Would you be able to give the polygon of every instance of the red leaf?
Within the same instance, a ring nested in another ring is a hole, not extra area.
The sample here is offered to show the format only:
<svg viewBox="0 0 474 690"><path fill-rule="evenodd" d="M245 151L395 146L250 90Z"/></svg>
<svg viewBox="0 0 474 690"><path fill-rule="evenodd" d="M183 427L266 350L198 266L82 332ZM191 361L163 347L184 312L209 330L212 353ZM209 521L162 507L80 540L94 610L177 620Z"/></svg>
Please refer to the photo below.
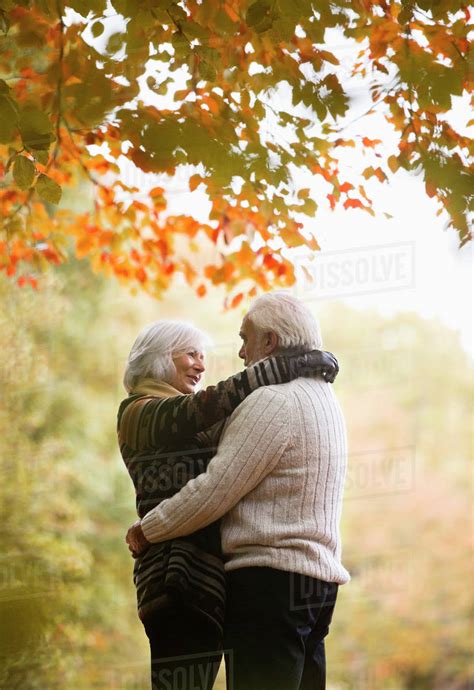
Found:
<svg viewBox="0 0 474 690"><path fill-rule="evenodd" d="M329 201L331 209L334 210L336 204L336 200L334 195L332 194L328 194L327 197Z"/></svg>

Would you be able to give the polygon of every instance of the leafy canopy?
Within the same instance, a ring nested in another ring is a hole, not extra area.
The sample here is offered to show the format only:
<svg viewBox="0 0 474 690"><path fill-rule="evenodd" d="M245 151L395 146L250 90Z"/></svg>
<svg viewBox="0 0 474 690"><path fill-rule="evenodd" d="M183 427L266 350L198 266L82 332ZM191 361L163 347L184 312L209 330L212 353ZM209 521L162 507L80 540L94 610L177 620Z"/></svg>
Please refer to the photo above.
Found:
<svg viewBox="0 0 474 690"><path fill-rule="evenodd" d="M472 142L447 122L455 98L472 93L468 37L472 27L469 11L460 0L421 0L410 2L379 0L242 0L148 0L138 3L122 0L12 2L0 1L0 165L1 185L0 268L20 280L35 285L35 272L65 261L72 236L77 257L88 257L95 270L115 275L126 284L143 286L150 294L161 295L178 271L203 295L207 285L225 283L230 291L249 280L254 289L292 284L294 273L288 249L300 246L318 250L317 240L303 231L302 217L318 215L318 204L375 213L364 185L370 179L386 184L399 168L423 175L426 191L446 213L463 246L470 239L469 214L472 210ZM185 178L190 190L206 191L211 203L209 223L197 222L190 207L177 216L167 211L167 195L161 184L144 190L125 183L118 173L125 158L141 172ZM388 155L381 139L357 135L350 139L344 120L350 106L349 92L352 84L362 85L372 102L366 116L380 111L397 137L397 151ZM339 154L347 147L364 150L374 161L357 175L339 161ZM348 78L328 41L332 31L355 47ZM83 195L85 178L94 184L92 208L65 200L57 211L62 191L76 188ZM196 268L190 252L203 235L216 247L207 265ZM295 169L322 181L317 199L296 183Z"/></svg>

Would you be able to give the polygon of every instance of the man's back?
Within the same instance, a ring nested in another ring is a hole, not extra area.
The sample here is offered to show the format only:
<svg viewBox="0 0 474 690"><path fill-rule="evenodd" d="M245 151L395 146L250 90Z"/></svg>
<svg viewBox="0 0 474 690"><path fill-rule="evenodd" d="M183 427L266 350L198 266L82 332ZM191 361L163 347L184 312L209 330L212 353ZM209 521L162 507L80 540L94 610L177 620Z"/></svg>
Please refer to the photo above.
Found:
<svg viewBox="0 0 474 690"><path fill-rule="evenodd" d="M238 453L263 453L273 424L276 433L281 424L281 414L287 417L287 432L283 452L270 472L223 517L221 530L223 551L226 557L226 570L257 566L264 566L318 578L327 582L345 583L351 578L341 562L341 546L339 528L347 459L346 429L342 412L331 385L320 379L299 378L291 383L266 387L250 395L235 414L239 419L239 435L224 432L219 446L219 450L232 450ZM257 422L268 413L268 420L265 425ZM278 410L278 417L271 414L272 407ZM230 417L229 428L234 426Z"/></svg>

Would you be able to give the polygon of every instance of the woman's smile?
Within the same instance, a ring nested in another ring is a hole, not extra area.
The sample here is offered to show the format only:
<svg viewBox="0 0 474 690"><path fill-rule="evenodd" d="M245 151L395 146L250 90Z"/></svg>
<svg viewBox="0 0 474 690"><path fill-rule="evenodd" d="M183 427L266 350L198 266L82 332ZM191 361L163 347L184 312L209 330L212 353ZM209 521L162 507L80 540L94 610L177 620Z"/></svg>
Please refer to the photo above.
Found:
<svg viewBox="0 0 474 690"><path fill-rule="evenodd" d="M194 351L173 357L173 363L176 371L174 376L170 383L179 391L185 394L194 393L196 387L199 383L205 370L204 359L204 354L198 351Z"/></svg>

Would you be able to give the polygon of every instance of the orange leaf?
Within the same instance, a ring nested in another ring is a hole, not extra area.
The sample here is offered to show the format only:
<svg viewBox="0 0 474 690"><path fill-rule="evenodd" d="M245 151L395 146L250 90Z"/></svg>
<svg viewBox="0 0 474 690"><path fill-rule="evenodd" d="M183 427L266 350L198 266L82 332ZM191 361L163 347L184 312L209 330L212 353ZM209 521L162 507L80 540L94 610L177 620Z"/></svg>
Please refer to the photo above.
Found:
<svg viewBox="0 0 474 690"><path fill-rule="evenodd" d="M436 195L436 186L428 182L425 185L426 192L429 197L431 198Z"/></svg>
<svg viewBox="0 0 474 690"><path fill-rule="evenodd" d="M314 165L313 167L312 165L312 171L323 176L326 181L330 182L332 178L332 175L325 169L318 165Z"/></svg>
<svg viewBox="0 0 474 690"><path fill-rule="evenodd" d="M348 198L344 203L343 205L345 209L352 208L363 208L363 205L361 201L357 199L354 199Z"/></svg>
<svg viewBox="0 0 474 690"><path fill-rule="evenodd" d="M136 270L135 275L138 281L142 283L142 284L146 282L147 278L147 275L144 269L140 267Z"/></svg>
<svg viewBox="0 0 474 690"><path fill-rule="evenodd" d="M79 259L84 258L94 246L94 242L93 238L86 236L87 237L82 237L77 240L76 247L76 257Z"/></svg>
<svg viewBox="0 0 474 690"><path fill-rule="evenodd" d="M242 300L244 295L242 294L244 293L239 293L232 299L230 307L233 308L237 307Z"/></svg>
<svg viewBox="0 0 474 690"><path fill-rule="evenodd" d="M364 146L369 147L374 147L377 145L382 143L382 141L378 139L373 139L373 140L366 137L363 137L362 142Z"/></svg>
<svg viewBox="0 0 474 690"><path fill-rule="evenodd" d="M209 108L210 112L214 114L219 114L219 106L217 102L214 98L207 96L203 96L202 98L202 102L206 104Z"/></svg>
<svg viewBox="0 0 474 690"><path fill-rule="evenodd" d="M200 297L206 296L207 290L204 284L200 284L202 285L199 285L196 291L197 295Z"/></svg>
<svg viewBox="0 0 474 690"><path fill-rule="evenodd" d="M152 198L159 197L163 195L165 190L163 189L165 188L157 187L153 187L149 192L149 196Z"/></svg>
<svg viewBox="0 0 474 690"><path fill-rule="evenodd" d="M195 174L190 177L189 182L189 187L191 191L193 191L203 182L203 178L199 174Z"/></svg>
<svg viewBox="0 0 474 690"><path fill-rule="evenodd" d="M354 189L354 187L351 183L347 182L344 182L339 188L340 192L346 192L346 193L352 189Z"/></svg>
<svg viewBox="0 0 474 690"><path fill-rule="evenodd" d="M336 200L334 195L332 194L328 194L327 197L329 201L331 209L334 210L336 204Z"/></svg>
<svg viewBox="0 0 474 690"><path fill-rule="evenodd" d="M276 260L271 254L264 255L263 264L270 270L277 268L279 264Z"/></svg>
<svg viewBox="0 0 474 690"><path fill-rule="evenodd" d="M227 3L224 4L224 9L225 11L232 21L237 22L239 21L239 17L232 7Z"/></svg>

